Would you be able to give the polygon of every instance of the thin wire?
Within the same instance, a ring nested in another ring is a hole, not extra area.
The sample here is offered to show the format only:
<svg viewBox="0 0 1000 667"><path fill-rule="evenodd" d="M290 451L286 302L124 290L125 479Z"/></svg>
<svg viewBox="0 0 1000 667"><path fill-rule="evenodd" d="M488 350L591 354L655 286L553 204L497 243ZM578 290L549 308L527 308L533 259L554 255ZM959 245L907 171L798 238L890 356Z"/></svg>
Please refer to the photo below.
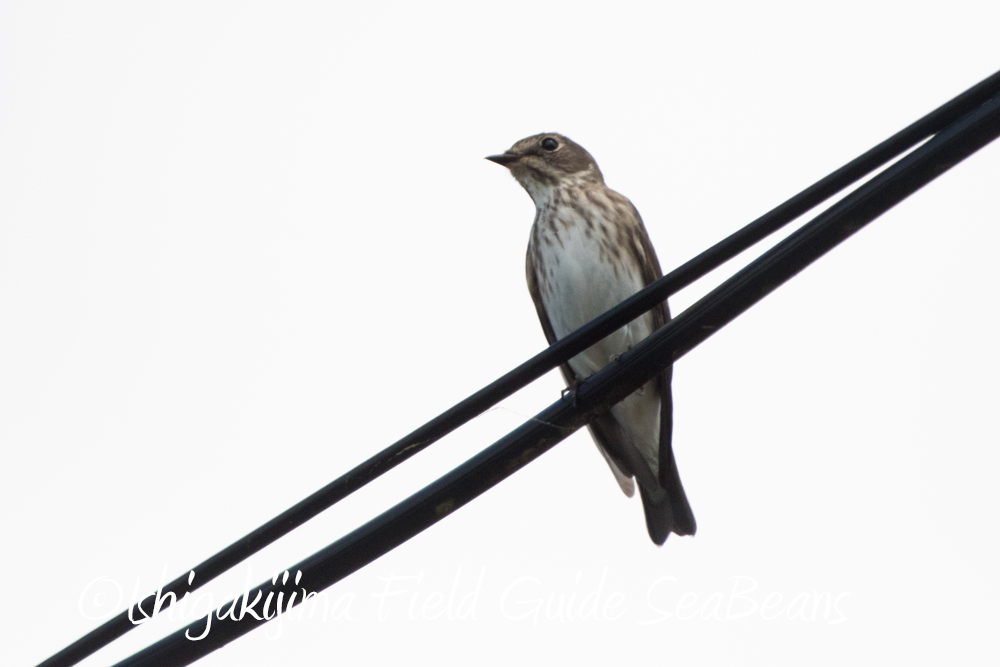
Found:
<svg viewBox="0 0 1000 667"><path fill-rule="evenodd" d="M698 279L827 199L942 129L1000 91L999 71L723 240L601 316L567 336L357 466L245 536L165 585L160 591L162 609L174 593L179 600L183 595L199 588L536 379ZM158 593L150 595L38 665L39 667L70 667L134 628L130 618L150 615ZM198 573L194 583L188 584L188 571Z"/></svg>

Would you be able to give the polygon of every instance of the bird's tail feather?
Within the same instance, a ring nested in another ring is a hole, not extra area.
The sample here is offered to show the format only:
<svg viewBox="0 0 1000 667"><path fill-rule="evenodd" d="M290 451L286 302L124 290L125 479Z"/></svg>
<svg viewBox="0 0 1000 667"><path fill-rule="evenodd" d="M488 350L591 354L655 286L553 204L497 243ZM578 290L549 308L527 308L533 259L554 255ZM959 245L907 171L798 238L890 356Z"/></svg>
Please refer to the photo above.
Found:
<svg viewBox="0 0 1000 667"><path fill-rule="evenodd" d="M673 456L669 456L667 460L661 461L660 488L651 491L640 485L640 494L643 504L649 536L655 544L662 545L671 531L679 535L694 535L696 531L696 522L682 486Z"/></svg>

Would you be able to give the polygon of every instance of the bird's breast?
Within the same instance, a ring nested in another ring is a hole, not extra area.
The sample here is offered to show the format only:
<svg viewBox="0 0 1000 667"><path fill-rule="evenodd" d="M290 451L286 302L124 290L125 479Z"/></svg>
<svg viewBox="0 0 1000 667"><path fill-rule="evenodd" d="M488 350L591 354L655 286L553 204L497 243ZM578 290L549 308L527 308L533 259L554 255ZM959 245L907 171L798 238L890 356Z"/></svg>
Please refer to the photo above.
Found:
<svg viewBox="0 0 1000 667"><path fill-rule="evenodd" d="M641 270L633 254L623 245L614 220L601 215L599 211L567 206L541 211L536 221L531 243L537 282L545 310L556 337L562 338L616 305L644 287ZM652 332L652 317L648 313L572 359L569 364L582 377L589 376Z"/></svg>

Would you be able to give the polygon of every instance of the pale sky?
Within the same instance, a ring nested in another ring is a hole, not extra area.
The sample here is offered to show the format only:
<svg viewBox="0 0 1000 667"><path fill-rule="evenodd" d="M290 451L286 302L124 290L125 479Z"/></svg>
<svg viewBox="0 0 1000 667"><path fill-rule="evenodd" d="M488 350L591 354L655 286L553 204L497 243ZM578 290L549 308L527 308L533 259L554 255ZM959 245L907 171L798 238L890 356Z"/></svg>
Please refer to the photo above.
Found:
<svg viewBox="0 0 1000 667"><path fill-rule="evenodd" d="M32 666L99 625L108 616L242 536L539 350L546 344L524 283L524 253L534 212L529 197L503 169L483 159L531 133L561 131L591 151L609 182L640 210L664 269L668 271L1000 68L997 2L952 2L918 10L913 3L844 2L809 10L801 3L633 3L375 4L203 2L0 3L0 420L4 595L5 663ZM996 520L998 325L996 302L1000 145L990 145L876 221L678 362L674 371L675 452L698 526L698 536L651 545L638 499L625 499L585 431L578 433L479 499L284 618L208 656L200 666L435 660L438 664L591 663L719 664L990 663L1000 658ZM192 600L80 663L110 665L325 546L459 464L558 398L562 379L552 373L195 594ZM670 300L678 313L747 261L743 256Z"/></svg>

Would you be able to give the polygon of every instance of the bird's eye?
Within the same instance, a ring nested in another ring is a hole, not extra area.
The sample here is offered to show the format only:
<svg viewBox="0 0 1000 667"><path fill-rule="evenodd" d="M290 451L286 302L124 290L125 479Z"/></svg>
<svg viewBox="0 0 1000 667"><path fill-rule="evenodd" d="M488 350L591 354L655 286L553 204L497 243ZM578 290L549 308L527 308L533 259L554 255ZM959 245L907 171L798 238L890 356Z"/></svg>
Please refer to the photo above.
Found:
<svg viewBox="0 0 1000 667"><path fill-rule="evenodd" d="M543 140L541 144L542 148L549 151L552 151L558 148L559 144L554 138L548 137Z"/></svg>

